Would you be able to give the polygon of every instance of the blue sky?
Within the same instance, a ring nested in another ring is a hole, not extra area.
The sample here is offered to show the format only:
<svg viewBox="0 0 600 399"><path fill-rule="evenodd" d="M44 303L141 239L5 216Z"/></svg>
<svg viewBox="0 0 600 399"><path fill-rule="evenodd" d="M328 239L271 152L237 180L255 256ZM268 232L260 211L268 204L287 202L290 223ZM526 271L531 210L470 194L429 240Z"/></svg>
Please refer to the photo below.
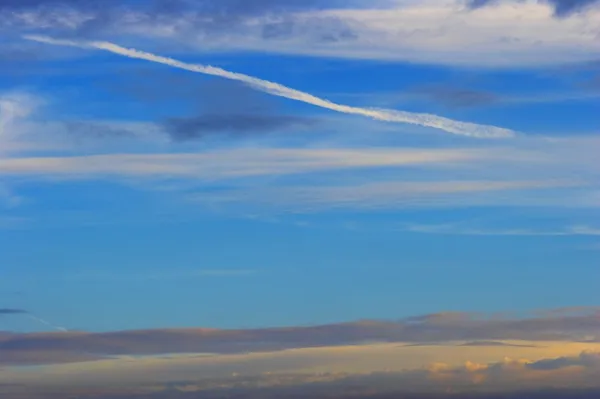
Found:
<svg viewBox="0 0 600 399"><path fill-rule="evenodd" d="M100 8L92 0L0 1L0 390L61 388L64 395L95 387L108 399L114 397L96 386L169 387L184 381L189 392L204 391L214 384L235 388L240 375L277 387L280 371L304 389L328 389L330 381L397 389L397 384L443 392L448 389L512 390L567 386L599 388L598 286L600 258L600 117L600 3L594 0L470 1L466 0L306 1L262 0L108 1ZM215 377L201 383L195 380L197 373ZM140 347L137 334L147 337Z"/></svg>
<svg viewBox="0 0 600 399"><path fill-rule="evenodd" d="M501 57L482 52L478 57L476 46L506 48L496 30L510 25L511 3L457 12L434 3L387 5L401 22L406 12L421 15L423 24L444 13L467 22L467 28L450 28L447 48L427 41L427 35L395 44L378 19L386 8L280 11L283 18L297 18L291 28L333 17L339 25L308 26L276 39L237 36L237 30L196 32L185 29L159 33L160 27L134 24L122 31L77 31L78 15L97 12L81 4L62 4L72 21L45 20L43 4L4 11L3 70L0 79L2 97L1 223L2 303L11 308L24 308L69 328L98 331L138 328L206 326L233 328L320 323L367 318L392 318L443 310L499 311L504 309L594 305L598 237L598 129L597 43L586 40L594 28L596 8L561 18L551 15L551 5L522 5L522 11L536 11L540 32L516 27L521 42L544 40L530 51L516 44ZM53 45L23 38L29 33L73 41L108 40L195 64L208 64L280 84L342 104L432 114L460 121L511 129L515 137L480 138L412 124L378 121L274 96L238 82L96 50ZM478 44L460 45L492 11L500 15ZM47 328L27 318L2 319L5 328L32 331ZM564 49L566 39L535 37L554 28L568 30L574 49ZM330 41L312 36L337 34L344 26L358 37ZM385 39L370 52L363 42L378 31ZM152 16L153 10L122 2L129 13ZM186 9L162 16L166 27L178 13L192 18ZM242 19L250 18L233 5L226 11ZM203 46L222 41L223 49ZM240 22L239 35L250 26Z"/></svg>

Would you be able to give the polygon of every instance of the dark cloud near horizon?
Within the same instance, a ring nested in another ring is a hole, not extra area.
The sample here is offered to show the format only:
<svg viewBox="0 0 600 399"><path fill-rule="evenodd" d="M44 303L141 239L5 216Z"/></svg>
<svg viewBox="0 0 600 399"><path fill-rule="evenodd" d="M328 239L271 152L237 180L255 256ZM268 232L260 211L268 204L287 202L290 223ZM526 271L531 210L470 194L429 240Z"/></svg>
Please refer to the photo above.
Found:
<svg viewBox="0 0 600 399"><path fill-rule="evenodd" d="M506 392L462 392L430 393L408 392L400 389L396 392L388 393L371 393L379 387L363 386L364 382L359 378L350 377L346 380L330 383L315 383L302 386L235 389L224 389L205 392L184 392L171 390L149 396L143 394L135 396L128 396L127 399L221 399L225 398L266 399L278 399L282 398L297 399L304 399L309 397L313 399L597 399L600 395L600 389L560 389L530 390ZM125 396L108 396L100 399L125 399Z"/></svg>
<svg viewBox="0 0 600 399"><path fill-rule="evenodd" d="M0 362L7 358L16 363L22 355L24 361L35 364L35 353L40 352L46 360L50 355L56 360L66 361L79 353L98 356L135 355L152 355L164 353L218 353L225 354L348 345L364 342L434 343L448 341L550 340L597 342L600 338L600 310L591 310L585 314L545 317L504 319L475 317L469 314L458 313L429 315L392 322L382 321L357 322L308 327L270 328L247 330L208 330L204 329L127 331L103 333L56 333L0 335Z"/></svg>
<svg viewBox="0 0 600 399"><path fill-rule="evenodd" d="M386 393L382 394L372 393L374 389L370 389L371 393L358 394L352 391L352 385L346 390L342 385L337 393L326 393L318 392L327 388L316 384L303 387L278 387L234 389L221 389L199 392L188 392L180 391L175 388L149 394L141 394L129 393L125 394L113 393L102 394L98 393L87 395L83 393L78 395L77 399L215 399L305 399L309 397L313 399L598 399L600 395L600 390L594 389L569 389L531 390L498 393L494 392L430 393L406 392ZM19 395L18 399L64 399L64 394L49 392L35 392L29 396L25 387L13 385L14 388L9 391Z"/></svg>
<svg viewBox="0 0 600 399"><path fill-rule="evenodd" d="M550 4L554 9L554 13L556 17L566 17L575 13L582 11L595 4L600 4L600 0L539 0ZM469 8L474 9L505 1L516 1L521 2L524 0L468 0L467 4Z"/></svg>
<svg viewBox="0 0 600 399"><path fill-rule="evenodd" d="M278 387L235 389L222 389L200 392L186 392L180 391L175 388L149 394L137 394L133 393L121 394L79 394L76 398L83 399L217 399L305 399L309 397L313 399L598 399L600 395L600 389L553 389L516 391L499 393L495 392L429 393L407 392L386 393L382 394L370 393L358 394L352 391L352 385L346 390L340 386L338 393L320 392L325 389L324 384L309 384L309 386ZM20 399L64 399L64 393L36 392L28 396L24 387L15 385L11 391L18 394Z"/></svg>
<svg viewBox="0 0 600 399"><path fill-rule="evenodd" d="M231 388L208 390L200 392L188 392L177 390L177 383L160 393L129 395L131 396L111 395L96 399L222 399L226 398L247 399L304 399L308 398L315 399L597 399L600 395L600 390L587 388L571 389L557 388L553 389L523 390L507 388L507 392L479 392L473 387L460 392L453 392L449 389L445 392L429 392L424 386L421 392L399 388L395 390L382 388L382 386L393 384L393 379L406 376L399 373L393 374L373 374L369 376L353 376L337 381L308 383L288 386L262 387L250 388L255 380L249 379L247 388ZM393 391L382 393L373 393L378 391ZM415 373L417 377L423 377ZM409 375L413 373L404 373Z"/></svg>
<svg viewBox="0 0 600 399"><path fill-rule="evenodd" d="M171 390L161 393L149 395L144 394L131 396L105 396L97 399L221 399L225 398L266 399L279 399L284 397L290 399L304 399L308 397L315 399L452 399L597 399L600 395L600 390L594 389L559 389L531 391L533 390L496 393L492 392L482 393L477 392L445 393L420 393L399 391L394 393L375 394L366 392L362 394L356 392L357 386L348 380L349 387L338 386L339 393L319 393L325 389L325 384L312 384L302 387L288 387L253 389L217 390L210 392L183 392ZM371 387L370 391L375 390Z"/></svg>
<svg viewBox="0 0 600 399"><path fill-rule="evenodd" d="M41 392L40 387L29 387L22 385L0 385L0 392L17 394L20 399L61 399L65 397L104 399L276 399L284 398L295 399L457 399L597 399L600 395L600 389L588 386L578 386L577 382L553 387L526 388L511 384L510 380L498 381L502 386L499 390L497 384L490 388L468 380L469 372L462 368L457 368L450 371L456 373L455 378L438 381L430 379L430 373L426 370L409 370L402 372L379 372L349 375L322 381L307 379L307 374L285 374L278 376L245 376L214 378L209 382L210 387L195 389L198 385L206 385L207 379L173 381L156 386L152 386L151 393L144 392L145 386L129 388L107 386L93 390L54 386ZM482 373L493 379L502 378L502 363L495 363ZM587 375L588 379L594 379L595 368L590 368Z"/></svg>

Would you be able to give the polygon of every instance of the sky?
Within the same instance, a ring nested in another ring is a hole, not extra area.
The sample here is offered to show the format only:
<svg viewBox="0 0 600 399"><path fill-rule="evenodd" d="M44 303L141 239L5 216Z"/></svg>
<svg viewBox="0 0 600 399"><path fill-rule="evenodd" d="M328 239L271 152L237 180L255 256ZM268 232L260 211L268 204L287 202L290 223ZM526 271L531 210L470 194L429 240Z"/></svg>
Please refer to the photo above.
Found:
<svg viewBox="0 0 600 399"><path fill-rule="evenodd" d="M460 391L491 399L498 393L532 391L547 395L597 395L600 352L599 318L600 208L600 0L151 0L26 0L0 0L0 393L43 399L75 395L106 398L211 398L226 395L345 397L355 388L360 395L391 395L403 389L416 398L447 398Z"/></svg>

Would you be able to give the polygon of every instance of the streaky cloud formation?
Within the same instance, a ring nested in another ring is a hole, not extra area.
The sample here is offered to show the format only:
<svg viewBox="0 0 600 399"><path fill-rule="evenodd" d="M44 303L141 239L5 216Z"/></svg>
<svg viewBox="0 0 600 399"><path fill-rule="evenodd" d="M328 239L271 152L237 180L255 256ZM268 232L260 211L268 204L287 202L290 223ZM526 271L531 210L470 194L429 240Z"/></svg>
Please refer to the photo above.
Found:
<svg viewBox="0 0 600 399"><path fill-rule="evenodd" d="M0 393L25 398L49 398L71 396L83 398L222 398L226 397L271 398L292 397L362 398L377 394L384 398L518 398L527 391L527 397L562 398L574 388L590 394L600 388L596 377L600 369L600 341L588 334L598 328L597 310L589 309L587 313L557 311L563 316L524 318L503 318L497 315L476 316L463 313L444 313L420 316L393 322L365 321L324 326L244 330L220 330L206 329L129 331L94 334L78 332L28 334L0 333L0 358L5 371L0 374ZM478 336L482 339L464 341L467 336ZM29 370L18 366L39 365ZM505 337L502 341L484 337ZM522 339L505 339L511 335Z"/></svg>
<svg viewBox="0 0 600 399"><path fill-rule="evenodd" d="M0 159L0 175L35 175L84 177L108 175L161 177L191 177L199 179L213 180L250 176L296 174L339 169L353 169L441 163L488 159L511 160L512 154L498 154L470 149L382 149L324 148L320 149L280 148L261 148L253 149L229 149L194 153L126 154L105 154L85 156L48 157L23 157Z"/></svg>
<svg viewBox="0 0 600 399"><path fill-rule="evenodd" d="M109 42L99 41L82 42L56 39L50 37L34 35L25 35L26 39L53 45L57 45L99 49L127 57L155 62L190 71L220 77L245 83L256 89L273 95L298 101L342 113L365 116L377 120L389 122L412 124L439 129L455 134L481 138L502 138L513 137L516 133L509 129L458 121L430 114L416 113L394 110L371 108L364 108L338 104L286 86L239 73L231 72L217 67L189 64L174 59L120 46Z"/></svg>
<svg viewBox="0 0 600 399"><path fill-rule="evenodd" d="M185 399L236 397L253 398L308 397L321 398L368 397L373 394L421 398L454 398L451 392L470 398L519 398L518 393L549 390L550 397L562 398L558 389L600 389L595 376L600 370L600 338L596 333L600 327L597 307L538 311L525 315L462 313L456 312L430 314L391 321L367 320L326 325L252 329L163 329L94 333L79 331L31 333L0 332L0 394L27 399L67 397L115 399L130 398L180 398ZM36 366L30 370L21 366Z"/></svg>
<svg viewBox="0 0 600 399"><path fill-rule="evenodd" d="M206 353L226 355L278 351L302 348L341 347L369 342L406 344L410 347L431 346L449 342L465 347L492 347L501 352L503 347L534 350L545 341L599 345L600 313L596 307L581 310L531 317L484 315L468 313L441 313L412 317L396 321L368 320L345 323L300 327L225 330L208 328L163 329L94 333L78 331L68 331L28 334L12 334L0 337L0 364L40 364L52 359L58 363L68 363L82 354L92 354L98 358L108 358L116 356L150 356L162 354ZM525 345L511 341L523 341L531 344ZM38 351L43 360L36 359L35 355Z"/></svg>

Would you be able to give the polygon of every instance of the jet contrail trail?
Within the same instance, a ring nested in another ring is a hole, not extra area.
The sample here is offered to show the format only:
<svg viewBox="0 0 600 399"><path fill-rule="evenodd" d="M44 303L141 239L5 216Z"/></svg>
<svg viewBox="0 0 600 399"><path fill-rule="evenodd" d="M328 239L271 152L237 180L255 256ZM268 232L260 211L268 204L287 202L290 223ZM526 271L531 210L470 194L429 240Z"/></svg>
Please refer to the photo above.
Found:
<svg viewBox="0 0 600 399"><path fill-rule="evenodd" d="M60 326L57 326L47 321L32 314L28 314L29 317L34 320L40 323L50 327L58 331L64 332L68 332L68 329L65 328Z"/></svg>
<svg viewBox="0 0 600 399"><path fill-rule="evenodd" d="M373 119L388 122L405 123L440 129L455 134L481 138L502 138L513 137L516 133L512 130L498 127L457 121L431 114L417 113L387 109L371 108L365 108L338 104L286 86L247 75L228 71L217 67L185 63L171 58L156 55L134 49L125 48L109 42L99 41L82 42L78 41L54 39L50 37L34 35L26 35L25 39L53 45L69 46L88 49L93 48L110 52L131 58L141 59L166 65L190 71L224 78L245 83L255 89L272 95L286 98L342 113L366 116Z"/></svg>

